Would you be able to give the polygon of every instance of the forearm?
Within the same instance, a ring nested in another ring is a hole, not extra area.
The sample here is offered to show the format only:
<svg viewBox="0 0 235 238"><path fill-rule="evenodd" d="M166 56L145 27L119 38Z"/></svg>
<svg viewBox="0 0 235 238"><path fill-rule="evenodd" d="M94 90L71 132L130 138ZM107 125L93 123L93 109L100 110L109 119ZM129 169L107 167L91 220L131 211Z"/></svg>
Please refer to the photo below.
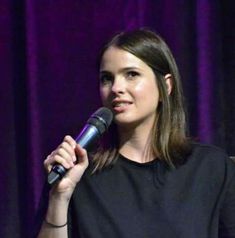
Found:
<svg viewBox="0 0 235 238"><path fill-rule="evenodd" d="M68 202L53 200L55 199L50 199L48 208L46 216L41 228L38 238L67 238L68 234L67 225L64 226L62 225L67 224L68 203ZM49 223L53 224L56 226L63 226L61 227L54 227L53 225L47 224Z"/></svg>
<svg viewBox="0 0 235 238"><path fill-rule="evenodd" d="M89 163L87 154L86 150L81 147L72 137L66 136L63 141L47 158L44 162L44 165L47 171L50 172L54 164L58 163L65 167L68 171L64 177L56 184L51 188L49 198L49 203L44 223L42 224L41 229L39 233L38 238L68 238L68 230L67 225L62 226L67 223L69 201L77 184L80 180Z"/></svg>

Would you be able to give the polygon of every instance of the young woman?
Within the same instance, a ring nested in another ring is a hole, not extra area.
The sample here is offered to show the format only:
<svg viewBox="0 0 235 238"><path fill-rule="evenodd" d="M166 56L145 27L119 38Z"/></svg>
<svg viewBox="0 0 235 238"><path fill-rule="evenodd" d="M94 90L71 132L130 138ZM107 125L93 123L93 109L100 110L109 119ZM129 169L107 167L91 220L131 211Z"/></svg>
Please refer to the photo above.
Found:
<svg viewBox="0 0 235 238"><path fill-rule="evenodd" d="M72 237L87 238L120 237L125 238L178 237L182 238L235 237L235 180L233 176L235 172L235 166L223 151L212 146L194 143L187 139L185 132L185 114L183 104L181 85L178 70L174 59L166 43L156 33L146 30L136 30L116 35L103 49L100 60L100 93L103 105L111 109L114 115L114 122L109 131L109 137L89 159L86 151L79 146L72 137L66 136L61 144L45 160L44 165L49 173L55 162L59 163L69 170L65 177L50 190L47 212L38 237L42 238L53 237L59 238Z"/></svg>

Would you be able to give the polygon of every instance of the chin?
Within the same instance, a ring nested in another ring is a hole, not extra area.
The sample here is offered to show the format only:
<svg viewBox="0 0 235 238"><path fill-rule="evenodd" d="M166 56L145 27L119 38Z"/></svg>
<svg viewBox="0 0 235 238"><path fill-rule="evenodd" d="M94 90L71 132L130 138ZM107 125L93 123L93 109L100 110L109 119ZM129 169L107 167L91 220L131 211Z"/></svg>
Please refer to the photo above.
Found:
<svg viewBox="0 0 235 238"><path fill-rule="evenodd" d="M135 126L137 123L138 125L138 120L134 120L133 118L128 117L124 116L126 117L120 115L116 115L114 118L115 123L117 126L124 127L128 127L126 126L130 127Z"/></svg>
<svg viewBox="0 0 235 238"><path fill-rule="evenodd" d="M127 123L132 121L132 119L127 115L123 113L117 113L119 114L115 114L114 119L117 124L120 123Z"/></svg>

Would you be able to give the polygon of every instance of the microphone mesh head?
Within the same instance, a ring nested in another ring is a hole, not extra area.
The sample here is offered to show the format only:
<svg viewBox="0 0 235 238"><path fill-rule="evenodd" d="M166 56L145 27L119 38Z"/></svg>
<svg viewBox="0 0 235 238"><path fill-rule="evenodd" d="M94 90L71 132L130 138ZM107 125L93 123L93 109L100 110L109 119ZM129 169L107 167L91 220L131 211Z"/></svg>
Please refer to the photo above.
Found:
<svg viewBox="0 0 235 238"><path fill-rule="evenodd" d="M113 118L113 114L111 110L105 107L102 107L100 108L92 114L88 121L88 123L94 125L98 130L100 134L102 134L107 130L111 123Z"/></svg>

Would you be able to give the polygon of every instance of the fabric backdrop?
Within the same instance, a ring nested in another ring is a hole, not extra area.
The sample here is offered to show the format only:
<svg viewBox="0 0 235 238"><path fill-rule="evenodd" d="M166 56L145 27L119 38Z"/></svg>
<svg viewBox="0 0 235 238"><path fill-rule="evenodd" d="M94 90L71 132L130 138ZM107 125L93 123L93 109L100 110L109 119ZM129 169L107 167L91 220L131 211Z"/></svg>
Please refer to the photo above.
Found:
<svg viewBox="0 0 235 238"><path fill-rule="evenodd" d="M118 0L114 1L96 0L1 0L0 9L0 65L1 69L0 104L1 157L0 162L0 218L1 222L0 237L29 237L45 177L43 166L43 160L61 141L65 134L76 135L82 127L91 113L101 105L98 92L97 55L104 42L117 32L138 27L147 27L157 32L167 41L175 56L179 66L182 78L188 110L190 136L207 143L212 143L225 149L230 155L235 154L235 98L234 94L235 86L235 47L234 0L221 1L217 0Z"/></svg>

